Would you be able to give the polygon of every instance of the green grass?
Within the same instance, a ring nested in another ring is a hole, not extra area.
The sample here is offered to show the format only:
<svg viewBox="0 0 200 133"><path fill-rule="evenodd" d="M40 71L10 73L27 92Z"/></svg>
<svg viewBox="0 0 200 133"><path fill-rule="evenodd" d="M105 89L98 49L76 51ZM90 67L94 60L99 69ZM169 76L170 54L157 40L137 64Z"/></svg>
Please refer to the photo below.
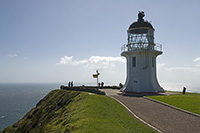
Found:
<svg viewBox="0 0 200 133"><path fill-rule="evenodd" d="M86 99L84 100L82 104L78 103L73 105L74 106L70 109L75 111L73 111L74 115L73 114L69 124L71 128L70 130L74 132L117 132L121 133L121 132L125 133L132 132L154 132L145 125L144 125L137 120L133 119L124 108L124 107L118 104L117 102L110 98L106 96L98 95L86 95ZM79 107L79 110L76 110L77 107Z"/></svg>
<svg viewBox="0 0 200 133"><path fill-rule="evenodd" d="M4 130L5 133L10 133L14 132L19 133L23 132L26 133L33 133L37 132L42 133L56 133L73 132L77 133L82 132L103 132L101 133L107 132L122 133L139 132L145 133L153 132L157 132L150 128L139 121L130 116L127 110L121 105L111 98L107 97L108 96L94 94L92 95L85 92L72 91L62 90L54 90L48 94L45 98L40 101L35 108L25 115L25 117L13 125L9 127Z"/></svg>
<svg viewBox="0 0 200 133"><path fill-rule="evenodd" d="M186 93L185 95L181 94L178 94L166 96L147 96L152 99L153 99L169 104L180 108L197 114L200 114L200 94L196 93Z"/></svg>

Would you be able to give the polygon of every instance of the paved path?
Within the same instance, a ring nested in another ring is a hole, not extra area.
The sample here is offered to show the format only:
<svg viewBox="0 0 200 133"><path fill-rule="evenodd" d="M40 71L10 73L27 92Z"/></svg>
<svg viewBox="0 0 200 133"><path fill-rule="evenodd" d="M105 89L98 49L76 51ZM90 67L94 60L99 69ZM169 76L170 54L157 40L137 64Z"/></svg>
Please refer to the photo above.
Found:
<svg viewBox="0 0 200 133"><path fill-rule="evenodd" d="M165 133L200 133L200 117L199 117L185 113L181 111L177 110L161 104L141 97L128 96L118 95L117 94L118 91L114 90L106 90L107 95L111 96L120 101L124 104L134 113L143 120Z"/></svg>

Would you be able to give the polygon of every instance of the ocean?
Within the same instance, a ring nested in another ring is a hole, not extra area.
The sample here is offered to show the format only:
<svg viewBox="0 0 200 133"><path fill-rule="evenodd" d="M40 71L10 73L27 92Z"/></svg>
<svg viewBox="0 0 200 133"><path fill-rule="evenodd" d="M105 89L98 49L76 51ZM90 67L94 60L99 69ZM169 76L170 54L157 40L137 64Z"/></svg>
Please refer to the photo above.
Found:
<svg viewBox="0 0 200 133"><path fill-rule="evenodd" d="M14 83L10 84L6 83L0 83L0 131L12 124L16 122L20 119L29 111L36 106L37 103L47 94L52 90L57 89L59 89L62 84L58 83ZM176 91L182 91L183 84L162 84L163 88L167 90ZM186 86L187 90L185 91L190 92L195 92L200 93L200 88L196 87L188 86ZM83 85L81 84L75 84L78 85Z"/></svg>
<svg viewBox="0 0 200 133"><path fill-rule="evenodd" d="M31 109L36 106L37 102L40 100L47 94L52 90L57 89L55 88L59 89L61 84L57 83L22 83L24 84L18 83L14 83L10 84L6 83L0 83L0 131L12 124L16 122L20 119Z"/></svg>

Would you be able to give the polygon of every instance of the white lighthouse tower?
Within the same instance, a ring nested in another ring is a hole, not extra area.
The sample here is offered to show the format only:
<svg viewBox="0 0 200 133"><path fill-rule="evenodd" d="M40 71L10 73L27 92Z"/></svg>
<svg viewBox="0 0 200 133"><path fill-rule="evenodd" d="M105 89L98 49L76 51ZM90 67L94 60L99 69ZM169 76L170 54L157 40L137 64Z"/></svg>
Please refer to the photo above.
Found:
<svg viewBox="0 0 200 133"><path fill-rule="evenodd" d="M156 57L161 54L162 54L162 46L159 44L155 44L154 41L154 30L155 30L151 24L143 19L145 15L143 11L139 11L138 16L138 20L132 23L127 31L128 35L128 44L123 45L121 50L121 55L126 57L127 61L127 76L126 81L124 87L120 90L123 92L144 93L155 93L164 92L163 88L161 87L160 86L157 80L156 71Z"/></svg>

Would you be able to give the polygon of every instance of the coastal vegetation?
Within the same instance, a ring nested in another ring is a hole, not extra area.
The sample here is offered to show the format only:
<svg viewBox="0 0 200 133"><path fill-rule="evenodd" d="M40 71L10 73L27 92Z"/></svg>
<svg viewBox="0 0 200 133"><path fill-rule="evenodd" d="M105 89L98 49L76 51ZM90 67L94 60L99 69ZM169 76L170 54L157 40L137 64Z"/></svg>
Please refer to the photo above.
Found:
<svg viewBox="0 0 200 133"><path fill-rule="evenodd" d="M200 115L200 94L198 93L187 93L183 95L184 94L179 93L177 94L176 94L165 96L148 96L148 98L154 99L160 101L177 107L183 109Z"/></svg>
<svg viewBox="0 0 200 133"><path fill-rule="evenodd" d="M124 107L111 98L104 95L100 95L88 92L77 91L67 90L53 90L41 100L37 103L36 107L29 112L20 120L14 124L3 130L2 132L7 133L33 133L37 132L42 133L51 133L78 132L121 132L125 133L132 132L157 132L150 128L139 121L132 117Z"/></svg>

